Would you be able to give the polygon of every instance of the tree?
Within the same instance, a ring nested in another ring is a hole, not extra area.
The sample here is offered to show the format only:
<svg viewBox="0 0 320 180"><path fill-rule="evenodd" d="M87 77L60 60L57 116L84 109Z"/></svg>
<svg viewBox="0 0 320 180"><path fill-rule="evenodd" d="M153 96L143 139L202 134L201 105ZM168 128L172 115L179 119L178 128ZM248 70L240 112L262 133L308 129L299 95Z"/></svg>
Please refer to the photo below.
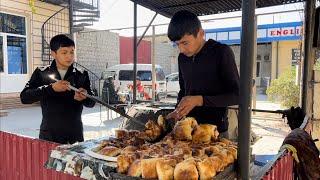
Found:
<svg viewBox="0 0 320 180"><path fill-rule="evenodd" d="M266 92L268 96L268 99L274 102L276 101L280 102L282 106L287 107L295 106L295 107L299 105L299 93L300 95L299 85L296 85L295 81L296 75L295 67L287 70L282 74L278 78L271 81L271 85L268 87Z"/></svg>

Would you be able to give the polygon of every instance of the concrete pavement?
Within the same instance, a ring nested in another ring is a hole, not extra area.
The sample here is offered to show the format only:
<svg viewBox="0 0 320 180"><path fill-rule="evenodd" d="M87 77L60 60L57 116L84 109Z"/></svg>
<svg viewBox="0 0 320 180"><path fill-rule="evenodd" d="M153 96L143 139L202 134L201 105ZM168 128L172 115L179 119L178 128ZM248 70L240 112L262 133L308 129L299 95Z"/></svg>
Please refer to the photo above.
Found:
<svg viewBox="0 0 320 180"><path fill-rule="evenodd" d="M29 108L12 109L8 110L8 116L0 117L0 130L10 132L16 134L37 138L39 134L39 129L41 122L42 115L40 107L27 107ZM112 128L117 128L121 121L120 118L116 118L117 114L113 112L109 111L109 118L113 117L113 120L107 120L107 112L104 107L100 107L101 106L97 105L93 108L84 108L82 116L83 122L84 131L84 135L86 140L94 138L101 137L108 135L111 133ZM100 113L100 108L102 109Z"/></svg>

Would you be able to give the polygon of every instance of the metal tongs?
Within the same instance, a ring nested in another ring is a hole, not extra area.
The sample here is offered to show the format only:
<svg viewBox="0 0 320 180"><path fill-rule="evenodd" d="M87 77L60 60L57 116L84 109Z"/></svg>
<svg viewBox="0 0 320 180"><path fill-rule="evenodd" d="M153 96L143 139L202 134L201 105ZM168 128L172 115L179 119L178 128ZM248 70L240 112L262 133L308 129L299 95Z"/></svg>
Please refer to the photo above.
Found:
<svg viewBox="0 0 320 180"><path fill-rule="evenodd" d="M122 116L131 120L132 118L132 117L125 113L124 113L116 108L110 105L99 98L95 96L93 96L85 92L80 91L79 89L69 84L68 87L72 90L76 92L78 92L82 94L88 98L114 111ZM48 78L50 78L55 81L59 81L58 78L57 80L53 74L48 76L50 77Z"/></svg>

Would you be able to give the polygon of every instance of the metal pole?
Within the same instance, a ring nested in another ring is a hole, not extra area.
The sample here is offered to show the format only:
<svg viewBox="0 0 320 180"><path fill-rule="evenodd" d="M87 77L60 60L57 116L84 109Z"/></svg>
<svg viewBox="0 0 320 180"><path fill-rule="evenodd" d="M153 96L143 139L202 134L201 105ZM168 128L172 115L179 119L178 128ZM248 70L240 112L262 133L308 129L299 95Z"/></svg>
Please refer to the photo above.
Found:
<svg viewBox="0 0 320 180"><path fill-rule="evenodd" d="M304 3L306 3L305 12L305 29L304 27L305 33L304 49L303 70L303 84L302 88L303 88L301 96L302 102L302 108L305 112L307 116L312 117L312 88L313 90L311 83L313 75L313 69L315 56L315 52L312 47L313 39L314 31L313 33L314 28L315 6L316 1L314 0L309 0Z"/></svg>
<svg viewBox="0 0 320 180"><path fill-rule="evenodd" d="M136 104L136 93L137 95L136 88L137 83L136 85L137 69L137 4L138 3L134 2L134 31L133 48L133 58L134 62L133 71L134 72L133 75L133 104Z"/></svg>
<svg viewBox="0 0 320 180"><path fill-rule="evenodd" d="M152 55L151 59L152 67L152 102L156 101L155 100L155 94L156 96L155 91L156 76L155 67L155 26L152 26Z"/></svg>
<svg viewBox="0 0 320 180"><path fill-rule="evenodd" d="M158 14L157 12L153 17L152 19L146 28L144 32L140 38L137 44L138 47L140 43L144 37L149 28Z"/></svg>
<svg viewBox="0 0 320 180"><path fill-rule="evenodd" d="M253 73L252 82L254 79L254 85L252 85L252 94L251 92L252 96L251 96L252 98L252 108L255 109L256 107L257 102L256 104L257 97L256 94L257 94L256 91L257 90L256 85L257 69L257 47L255 44L253 51L254 53L253 58L254 56L253 69ZM261 71L260 70L262 65L260 60L259 72L261 75ZM254 20L256 21L254 23L256 26L257 22L257 15ZM254 37L258 36L257 35L257 31L254 31ZM253 115L255 115L255 112L253 112ZM255 43L256 45L256 40Z"/></svg>
<svg viewBox="0 0 320 180"><path fill-rule="evenodd" d="M239 147L238 155L239 159L238 164L239 162L238 171L239 179L245 180L250 179L249 171L250 155L250 140L251 118L251 104L252 82L252 77L254 57L254 46L256 46L256 41L255 32L256 30L255 17L256 0L242 0L242 30L241 41L240 64L240 82L239 115L238 129L239 133L238 141Z"/></svg>
<svg viewBox="0 0 320 180"><path fill-rule="evenodd" d="M69 30L70 38L73 39L73 34L72 30L73 24L73 0L69 0Z"/></svg>

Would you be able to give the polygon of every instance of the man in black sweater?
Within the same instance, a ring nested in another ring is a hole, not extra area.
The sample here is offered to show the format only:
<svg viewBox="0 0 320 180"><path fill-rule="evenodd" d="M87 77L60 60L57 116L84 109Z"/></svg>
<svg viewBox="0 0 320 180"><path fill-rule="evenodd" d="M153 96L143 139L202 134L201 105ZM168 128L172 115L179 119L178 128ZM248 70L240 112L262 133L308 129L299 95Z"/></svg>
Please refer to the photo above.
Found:
<svg viewBox="0 0 320 180"><path fill-rule="evenodd" d="M65 144L72 144L76 142L80 142L84 140L83 133L83 127L81 117L83 106L90 107L94 106L95 102L78 92L70 91L69 84L79 89L80 91L92 95L94 95L90 87L90 80L87 72L74 67L74 53L75 45L73 40L64 35L60 34L52 38L50 42L51 54L54 58L51 65L37 68L33 73L29 81L23 90L20 95L21 101L24 104L29 104L40 101L43 116L40 128L39 138L45 140ZM58 81L56 82L51 76L55 77Z"/></svg>
<svg viewBox="0 0 320 180"><path fill-rule="evenodd" d="M178 102L175 111L169 114L166 118L173 118L178 120L186 116L195 117L199 124L209 123L217 125L220 133L225 133L228 129L227 106L237 105L239 96L239 77L237 68L235 62L234 55L230 47L210 39L207 41L204 40L204 31L201 26L201 23L196 15L188 11L183 10L176 13L171 20L168 29L168 36L171 41L175 42L180 51L178 59L180 90L178 96Z"/></svg>

